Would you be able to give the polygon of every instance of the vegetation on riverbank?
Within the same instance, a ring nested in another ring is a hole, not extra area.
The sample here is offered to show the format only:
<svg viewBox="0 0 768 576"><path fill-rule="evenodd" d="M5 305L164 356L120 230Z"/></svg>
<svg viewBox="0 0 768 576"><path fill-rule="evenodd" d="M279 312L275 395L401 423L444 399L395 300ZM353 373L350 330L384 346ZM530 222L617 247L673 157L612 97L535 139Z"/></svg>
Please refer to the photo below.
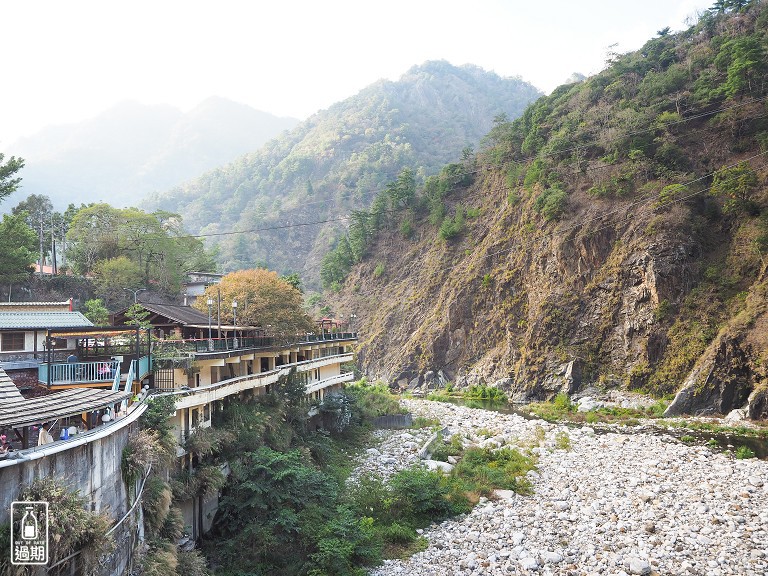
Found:
<svg viewBox="0 0 768 576"><path fill-rule="evenodd" d="M578 404L571 401L567 394L560 393L552 401L531 403L520 409L550 422L565 422L589 424L641 425L641 420L652 420L653 425L662 428L671 428L706 433L761 438L768 438L768 425L753 421L748 425L726 425L719 418L711 421L680 418L664 418L663 415L667 405L662 400L639 408L628 408L617 406L605 406L586 411L578 411Z"/></svg>
<svg viewBox="0 0 768 576"><path fill-rule="evenodd" d="M667 406L663 401L658 401L652 404L638 408L633 408L617 406L606 406L580 412L577 404L572 402L569 396L564 393L559 393L551 402L536 402L526 405L524 409L534 415L551 422L566 421L570 422L591 424L596 423L639 423L639 419L650 418L661 418Z"/></svg>
<svg viewBox="0 0 768 576"><path fill-rule="evenodd" d="M385 558L404 557L424 548L426 542L416 531L430 524L470 510L481 495L488 495L496 488L528 491L525 473L535 465L530 457L509 449L468 451L451 475L418 467L402 470L386 481L372 474L347 483L357 453L369 443L369 419L402 411L397 399L383 386L369 385L364 381L350 386L342 393L330 393L318 408L323 427L315 431L306 418L308 405L291 381L284 381L269 394L250 401L231 402L223 412L215 415L214 428L229 432L221 447L221 458L230 463L231 473L223 489L212 532L202 546L216 575L274 574L318 576L363 574L362 567L375 565Z"/></svg>
<svg viewBox="0 0 768 576"><path fill-rule="evenodd" d="M507 398L503 391L495 387L483 385L474 385L470 386L465 389L456 389L449 383L445 388L436 390L427 395L428 400L447 402L459 399L468 401L466 405L470 407L480 408L485 407L489 404L494 405L502 405L508 402Z"/></svg>

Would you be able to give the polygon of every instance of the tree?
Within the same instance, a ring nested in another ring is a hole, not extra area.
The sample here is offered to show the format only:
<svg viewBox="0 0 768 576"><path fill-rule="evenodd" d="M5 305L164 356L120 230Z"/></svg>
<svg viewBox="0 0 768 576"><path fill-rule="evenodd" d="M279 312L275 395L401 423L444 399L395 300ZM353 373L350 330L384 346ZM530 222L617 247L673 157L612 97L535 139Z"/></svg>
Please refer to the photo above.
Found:
<svg viewBox="0 0 768 576"><path fill-rule="evenodd" d="M339 240L335 248L325 255L322 260L320 274L324 287L328 288L337 283L341 284L355 262L354 255L350 242L347 236L342 236Z"/></svg>
<svg viewBox="0 0 768 576"><path fill-rule="evenodd" d="M312 330L313 324L302 308L303 300L299 290L286 281L280 278L276 272L260 268L233 272L224 276L220 284L207 287L205 296L197 299L195 305L200 311L207 312L207 301L209 297L216 300L220 290L221 298L222 322L233 322L232 302L237 301L237 325L261 326L269 335L289 336Z"/></svg>
<svg viewBox="0 0 768 576"><path fill-rule="evenodd" d="M97 265L101 262L123 257L131 261L137 269L132 271L137 277L129 284L123 284L123 287L142 285L170 294L177 293L186 273L197 269L210 270L215 268L211 255L205 251L202 241L187 234L183 229L181 216L169 212L159 211L149 214L135 208L118 209L105 204L94 204L80 209L74 216L67 237L70 243L68 255L76 271L81 274L95 273Z"/></svg>
<svg viewBox="0 0 768 576"><path fill-rule="evenodd" d="M119 219L119 210L103 203L93 205L79 209L72 218L67 238L70 245L67 254L76 272L83 275L90 274L98 261L117 257L120 253L116 231Z"/></svg>
<svg viewBox="0 0 768 576"><path fill-rule="evenodd" d="M727 70L727 79L723 86L724 93L729 98L745 92L751 92L759 83L763 81L766 70L766 52L763 47L761 37L754 35L731 40L723 45L722 51L731 58Z"/></svg>
<svg viewBox="0 0 768 576"><path fill-rule="evenodd" d="M12 214L18 215L25 211L28 225L33 229L40 225L41 220L46 225L50 219L53 212L53 206L49 197L43 195L31 194L24 200L20 202L12 209Z"/></svg>
<svg viewBox="0 0 768 576"><path fill-rule="evenodd" d="M353 259L356 263L362 261L368 247L370 241L373 235L373 231L371 225L371 215L367 211L361 210L354 210L350 216L350 225L348 235L349 244Z"/></svg>
<svg viewBox="0 0 768 576"><path fill-rule="evenodd" d="M35 252L37 241L36 234L26 223L22 215L9 215L5 214L0 225L0 278L3 282L10 283L23 281L31 275L33 270L32 265L35 261Z"/></svg>
<svg viewBox="0 0 768 576"><path fill-rule="evenodd" d="M390 183L386 189L390 199L392 210L398 210L410 206L415 198L416 190L415 176L413 170L406 167L401 170L395 182Z"/></svg>
<svg viewBox="0 0 768 576"><path fill-rule="evenodd" d="M83 308L83 313L87 319L97 326L104 326L108 324L109 320L109 311L104 305L101 299L90 299L85 301Z"/></svg>
<svg viewBox="0 0 768 576"><path fill-rule="evenodd" d="M23 159L12 156L4 163L3 161L5 157L3 153L0 153L0 201L4 199L14 192L17 188L19 183L21 182L21 178L13 176L25 165Z"/></svg>
<svg viewBox="0 0 768 576"><path fill-rule="evenodd" d="M728 198L725 205L726 211L743 210L754 212L756 208L754 204L754 193L759 183L758 176L747 162L742 162L735 166L720 169L715 173L710 191L714 195Z"/></svg>
<svg viewBox="0 0 768 576"><path fill-rule="evenodd" d="M286 282L292 286L296 289L301 293L303 293L302 284L301 278L298 273L294 272L292 273L280 276L280 279Z"/></svg>
<svg viewBox="0 0 768 576"><path fill-rule="evenodd" d="M372 203L370 212L371 216L370 222L372 230L377 231L387 224L388 219L387 210L387 200L384 193L379 193Z"/></svg>
<svg viewBox="0 0 768 576"><path fill-rule="evenodd" d="M534 209L541 214L548 221L559 219L565 211L567 200L567 193L559 187L555 186L546 189L539 194L534 203Z"/></svg>
<svg viewBox="0 0 768 576"><path fill-rule="evenodd" d="M288 373L280 376L273 386L271 392L275 398L282 403L286 420L301 432L303 425L307 418L307 387L306 374L299 374L296 368L292 367Z"/></svg>
<svg viewBox="0 0 768 576"><path fill-rule="evenodd" d="M11 209L14 215L23 215L29 227L38 233L39 242L44 251L43 256L48 253L51 246L51 240L54 224L54 217L53 206L49 197L42 195L32 194ZM56 224L60 219L60 214Z"/></svg>
<svg viewBox="0 0 768 576"><path fill-rule="evenodd" d="M145 309L140 303L135 303L129 306L125 314L126 320L126 324L130 325L137 326L142 330L148 330L152 328L152 324L148 319L151 313Z"/></svg>
<svg viewBox="0 0 768 576"><path fill-rule="evenodd" d="M110 309L126 301L126 294L123 289L127 288L132 289L140 287L142 282L141 271L137 264L125 256L99 261L95 266L93 271L95 287L98 294Z"/></svg>

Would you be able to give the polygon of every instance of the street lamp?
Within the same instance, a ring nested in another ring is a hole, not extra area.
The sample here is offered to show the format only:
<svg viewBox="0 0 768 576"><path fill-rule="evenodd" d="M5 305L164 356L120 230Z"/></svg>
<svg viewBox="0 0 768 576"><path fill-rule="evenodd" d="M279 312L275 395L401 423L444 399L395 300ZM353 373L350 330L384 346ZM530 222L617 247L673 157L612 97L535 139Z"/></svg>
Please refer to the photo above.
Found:
<svg viewBox="0 0 768 576"><path fill-rule="evenodd" d="M212 334L212 309L213 299L209 297L207 300L208 310L208 350L211 351L213 347Z"/></svg>
<svg viewBox="0 0 768 576"><path fill-rule="evenodd" d="M123 290L130 292L128 293L133 293L134 297L134 304L138 303L138 298L137 300L138 293L148 290L145 288L140 288L135 290L127 288L123 288Z"/></svg>
<svg viewBox="0 0 768 576"><path fill-rule="evenodd" d="M357 319L357 315L353 313L349 315L349 320L350 330L353 334L354 333L354 329L353 325Z"/></svg>
<svg viewBox="0 0 768 576"><path fill-rule="evenodd" d="M233 340L233 348L237 348L238 346L237 334L236 329L237 324L236 323L236 317L237 307L238 305L236 300L233 300L232 304L233 314L234 337Z"/></svg>

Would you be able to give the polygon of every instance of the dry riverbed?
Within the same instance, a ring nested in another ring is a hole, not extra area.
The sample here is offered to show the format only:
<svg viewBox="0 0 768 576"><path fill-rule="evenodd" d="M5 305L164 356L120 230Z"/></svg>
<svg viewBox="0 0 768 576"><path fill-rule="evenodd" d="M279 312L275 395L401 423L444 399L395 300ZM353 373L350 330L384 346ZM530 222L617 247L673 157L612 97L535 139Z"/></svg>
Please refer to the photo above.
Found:
<svg viewBox="0 0 768 576"><path fill-rule="evenodd" d="M768 462L755 459L743 460L699 446L685 445L668 436L643 433L597 433L590 427L567 427L517 416L422 400L403 400L414 415L438 419L451 433L460 434L467 442L488 446L508 445L531 450L538 456L538 471L529 473L535 491L529 496L506 494L495 500L482 500L470 514L436 525L424 531L430 547L406 560L389 561L371 572L372 576L473 575L532 574L564 576L650 574L661 575L768 576ZM389 474L418 462L418 450L428 438L429 430L381 431L381 444L367 452L358 470Z"/></svg>

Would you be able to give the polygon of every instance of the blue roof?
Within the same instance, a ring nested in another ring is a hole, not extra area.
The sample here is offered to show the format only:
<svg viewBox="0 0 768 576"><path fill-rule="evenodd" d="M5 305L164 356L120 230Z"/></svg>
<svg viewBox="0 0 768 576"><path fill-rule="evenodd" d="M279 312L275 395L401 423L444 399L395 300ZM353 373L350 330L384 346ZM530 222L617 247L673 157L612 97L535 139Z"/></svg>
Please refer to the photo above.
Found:
<svg viewBox="0 0 768 576"><path fill-rule="evenodd" d="M4 330L13 329L17 330L26 329L41 329L74 328L92 327L93 323L86 318L81 312L56 312L52 311L44 312L10 312L0 311L0 330Z"/></svg>

